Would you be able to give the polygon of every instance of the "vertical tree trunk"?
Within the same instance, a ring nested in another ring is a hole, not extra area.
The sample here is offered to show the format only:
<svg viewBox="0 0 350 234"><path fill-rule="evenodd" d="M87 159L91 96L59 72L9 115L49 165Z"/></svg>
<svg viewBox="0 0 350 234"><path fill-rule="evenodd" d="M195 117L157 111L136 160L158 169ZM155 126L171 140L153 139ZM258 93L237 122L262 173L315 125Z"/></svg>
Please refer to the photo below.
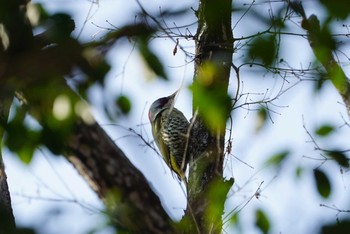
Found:
<svg viewBox="0 0 350 234"><path fill-rule="evenodd" d="M10 195L8 186L7 181L7 177L5 171L5 167L2 158L2 149L1 142L3 138L4 132L3 126L6 124L12 99L6 98L1 98L0 101L0 233L10 233L14 232L15 228L15 220L13 214Z"/></svg>
<svg viewBox="0 0 350 234"><path fill-rule="evenodd" d="M15 229L15 220L13 214L10 195L7 182L7 179L1 153L0 151L0 233L12 233Z"/></svg>
<svg viewBox="0 0 350 234"><path fill-rule="evenodd" d="M14 0L12 1L9 0L5 1L0 1L0 22L3 29L0 33L0 73L2 75L6 66L4 65L5 57L9 57L20 51L27 49L32 42L32 32L30 27L28 27L28 21L25 14L27 1L23 0ZM10 195L7 182L7 178L1 152L2 147L0 146L0 233L13 233L15 229L15 221L12 210ZM6 126L10 107L12 102L13 92L7 87L0 86L0 144L3 138L4 132L4 126ZM4 77L0 77L1 80Z"/></svg>
<svg viewBox="0 0 350 234"><path fill-rule="evenodd" d="M192 224L192 232L205 233L222 233L222 214L226 195L233 182L223 182L224 139L226 133L218 129L214 132L205 125L200 115L196 117L196 112L199 107L194 105L193 110L195 118L191 135L193 149L188 183L188 205L186 211L186 216L188 220L195 220ZM209 63L215 67L216 72L214 79L214 83L219 83L224 87L223 91L227 94L227 90L229 82L231 63L232 65L233 42L233 38L231 26L232 0L200 0L197 14L198 20L198 26L196 42L196 49L194 83L198 77L200 70L203 64ZM194 93L193 98L193 103L198 103L196 100L202 98ZM222 189L223 193L215 192L216 188ZM213 196L219 198L214 201Z"/></svg>

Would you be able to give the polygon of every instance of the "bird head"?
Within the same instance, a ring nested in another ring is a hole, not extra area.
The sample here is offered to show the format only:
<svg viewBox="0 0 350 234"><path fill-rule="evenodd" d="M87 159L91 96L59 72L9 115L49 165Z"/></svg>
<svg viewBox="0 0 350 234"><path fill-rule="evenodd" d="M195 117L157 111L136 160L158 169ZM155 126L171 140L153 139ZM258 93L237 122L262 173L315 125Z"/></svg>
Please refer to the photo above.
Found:
<svg viewBox="0 0 350 234"><path fill-rule="evenodd" d="M157 115L163 111L164 110L173 107L174 101L178 91L167 97L163 97L158 99L151 104L149 111L148 116L151 123L156 119Z"/></svg>

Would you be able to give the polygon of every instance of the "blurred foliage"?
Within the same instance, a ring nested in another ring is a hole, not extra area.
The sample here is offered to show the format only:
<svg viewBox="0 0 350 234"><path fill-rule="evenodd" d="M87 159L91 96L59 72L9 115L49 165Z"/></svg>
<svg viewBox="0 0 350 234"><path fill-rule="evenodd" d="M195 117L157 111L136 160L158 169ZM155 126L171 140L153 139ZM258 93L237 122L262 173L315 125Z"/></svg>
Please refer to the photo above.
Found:
<svg viewBox="0 0 350 234"><path fill-rule="evenodd" d="M269 219L267 215L263 210L259 209L257 209L255 213L255 222L256 226L260 229L262 233L266 234L269 233L270 229L270 223Z"/></svg>
<svg viewBox="0 0 350 234"><path fill-rule="evenodd" d="M222 77L222 73L214 63L207 62L200 67L197 78L190 87L194 97L193 105L198 107L199 114L202 118L211 131L215 133L219 130L222 134L226 127L226 122L229 116L231 109L231 99L227 92L227 86L221 78Z"/></svg>
<svg viewBox="0 0 350 234"><path fill-rule="evenodd" d="M116 104L122 114L128 114L130 112L131 108L131 103L128 97L127 97L123 95L122 95L118 97L117 96L116 103Z"/></svg>
<svg viewBox="0 0 350 234"><path fill-rule="evenodd" d="M268 110L264 107L260 107L257 113L256 130L256 132L258 132L263 129L264 126L266 126L268 118L269 112L268 114Z"/></svg>
<svg viewBox="0 0 350 234"><path fill-rule="evenodd" d="M31 129L30 127L25 124L24 119L26 115L22 108L16 108L14 118L7 124L6 129L7 134L5 136L4 143L8 148L10 150L16 153L19 157L21 161L27 164L31 161L33 153L40 143L40 131Z"/></svg>
<svg viewBox="0 0 350 234"><path fill-rule="evenodd" d="M17 154L24 163L29 163L36 148L41 145L45 146L55 154L61 154L65 146L65 142L73 130L75 121L79 118L86 120L87 106L80 98L88 99L87 93L90 88L95 85L103 86L105 77L110 67L105 58L104 50L110 47L118 40L124 37L135 40L140 53L144 58L148 65L159 78L168 79L162 63L149 46L149 38L156 30L142 23L137 23L124 26L108 33L98 41L84 44L70 36L76 25L69 14L60 12L52 14L48 13L41 4L31 4L28 10L32 13L28 16L31 24L25 26L28 30L41 33L35 34L25 34L32 37L33 43L26 48L18 49L13 51L16 55L7 60L7 67L6 72L1 79L0 93L4 93L3 90L19 90L17 97L21 100L23 111L16 107L15 115L8 124L2 123L7 132L5 144L9 149ZM125 115L129 113L132 106L128 97L121 95L116 98L117 115L112 116ZM29 113L40 124L40 128L34 129L24 122L25 116ZM19 38L26 41L30 38ZM70 86L65 83L68 79Z"/></svg>
<svg viewBox="0 0 350 234"><path fill-rule="evenodd" d="M267 159L266 164L268 166L273 166L277 168L280 168L283 162L286 160L287 156L289 156L290 152L289 150L283 150L283 151L273 155Z"/></svg>
<svg viewBox="0 0 350 234"><path fill-rule="evenodd" d="M149 38L147 37L139 37L138 43L138 47L141 55L144 59L144 60L151 70L159 77L166 80L168 79L167 75L164 69L163 64L149 46Z"/></svg>
<svg viewBox="0 0 350 234"><path fill-rule="evenodd" d="M272 64L277 56L277 51L276 40L275 36L271 35L261 35L263 36L255 37L252 41L248 53L249 62L253 61L257 61L261 62L264 66L268 66Z"/></svg>
<svg viewBox="0 0 350 234"><path fill-rule="evenodd" d="M349 160L350 160L346 155L344 151L336 150L330 150L325 152L327 156L328 156L332 159L336 161L339 165L340 166L345 168L349 168Z"/></svg>
<svg viewBox="0 0 350 234"><path fill-rule="evenodd" d="M327 175L321 170L319 169L315 169L314 172L314 177L318 193L324 198L328 198L330 196L331 192L331 185L330 180L329 180Z"/></svg>
<svg viewBox="0 0 350 234"><path fill-rule="evenodd" d="M232 178L229 180L218 180L211 184L208 190L207 195L209 200L211 201L206 211L205 216L206 219L208 224L213 223L213 220L221 220L222 213L226 199L227 194L228 192L231 188L234 183L234 179Z"/></svg>
<svg viewBox="0 0 350 234"><path fill-rule="evenodd" d="M304 168L300 166L298 166L295 170L295 176L298 178L300 178L304 171Z"/></svg>
<svg viewBox="0 0 350 234"><path fill-rule="evenodd" d="M28 227L18 227L20 228L16 228L16 230L12 233L10 234L34 234L37 232L33 229Z"/></svg>
<svg viewBox="0 0 350 234"><path fill-rule="evenodd" d="M126 25L108 33L98 41L83 44L70 36L75 27L74 23L69 14L63 13L49 14L41 4L36 4L38 20L30 30L43 32L33 37L33 47L16 57L14 61L8 64L8 76L11 80L1 79L0 91L2 96L7 85L23 91L30 100L32 106L23 105L24 109L15 106L13 116L5 126L7 132L4 143L11 151L15 152L24 163L30 163L34 150L39 146L44 145L56 154L60 154L64 146L64 142L71 132L75 120L82 117L82 112L77 111L81 103L75 93L66 91L70 89L65 84L64 79L74 82L72 86L83 98L87 97L86 93L92 85L103 85L105 77L110 68L102 52L107 51L118 40L124 37L136 41L138 50L147 65L159 78L167 80L168 78L162 61L150 45L151 36L156 30L143 23ZM199 71L198 78L190 87L194 97L194 105L199 107L199 114L211 130L224 132L226 122L231 110L231 98L227 94L227 86L220 82L221 72L214 63L203 64ZM319 60L324 61L330 57L330 50L337 50L337 44L332 35L331 24L333 19L339 18L344 19L349 15L350 10L348 0L335 1L319 0L327 10L329 14L327 18L318 28L317 37L312 38L318 45L315 52ZM251 39L248 54L248 62L257 61L266 66L272 65L277 56L278 50L277 38L275 34L261 34ZM207 218L215 217L220 214L228 189L232 186L232 182L215 185L210 189L208 195L213 204L209 208ZM313 173L318 193L324 198L329 198L332 191L332 185L326 173L317 168ZM278 30L285 27L282 17L285 9L281 7L277 12L276 17L271 18L256 10L255 17ZM323 151L327 156L337 162L341 167L349 168L349 159L344 151L338 150ZM255 224L264 233L269 233L271 225L266 213L260 209L255 212ZM271 156L265 164L278 168L287 160L291 153L288 149ZM114 100L120 114L129 114L133 105L127 96L121 95ZM349 220L332 225L323 226L321 233L343 233L349 230ZM267 108L261 107L257 113L258 122L256 126L257 132L266 125L269 113ZM324 138L328 137L336 131L332 124L325 124L315 130L315 134ZM344 84L344 76L336 69L332 75L332 81L339 90ZM107 207L113 206L120 197L118 192L114 191L109 193L106 200ZM34 128L24 121L28 112L40 122L40 128ZM319 90L326 79L325 74L320 72L315 84ZM181 9L176 12L162 12L163 16L178 15L189 9ZM295 170L296 177L300 177L306 169L298 166ZM238 213L231 217L231 222L236 224L239 219ZM16 31L21 32L27 30L16 25ZM79 78L71 76L78 71ZM6 14L0 9L1 18ZM124 214L131 211L125 210Z"/></svg>
<svg viewBox="0 0 350 234"><path fill-rule="evenodd" d="M330 16L337 18L345 19L350 13L349 2L348 0L338 0L334 1L324 0L319 0L319 2L323 4L326 8Z"/></svg>
<svg viewBox="0 0 350 234"><path fill-rule="evenodd" d="M326 124L319 127L319 128L315 130L315 133L319 136L323 137L327 137L330 134L334 132L334 126L333 126L329 124Z"/></svg>
<svg viewBox="0 0 350 234"><path fill-rule="evenodd" d="M328 224L323 226L322 227L319 233L322 234L344 234L349 232L350 228L350 221L348 218L347 220L341 221L337 221L337 222L332 224Z"/></svg>
<svg viewBox="0 0 350 234"><path fill-rule="evenodd" d="M71 17L71 16L65 13L56 13L52 15L49 15L45 12L44 11L42 7L39 13L44 14L40 16L40 18L39 25L45 30L43 34L36 35L36 38L45 37L40 39L45 40L52 42L53 43L60 43L69 38L71 33L75 28L75 23Z"/></svg>

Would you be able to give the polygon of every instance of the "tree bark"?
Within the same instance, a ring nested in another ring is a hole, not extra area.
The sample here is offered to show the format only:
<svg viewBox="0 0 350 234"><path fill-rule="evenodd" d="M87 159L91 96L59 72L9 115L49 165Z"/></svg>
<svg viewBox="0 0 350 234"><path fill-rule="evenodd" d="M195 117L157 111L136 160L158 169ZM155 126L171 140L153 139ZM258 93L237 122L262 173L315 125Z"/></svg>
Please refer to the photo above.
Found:
<svg viewBox="0 0 350 234"><path fill-rule="evenodd" d="M5 171L5 166L2 157L2 147L0 143L0 233L13 233L15 229L15 220L12 209L11 200L10 194L7 181L7 177ZM6 124L9 112L12 99L1 99L0 102L0 141L2 141L4 133L4 130L3 126Z"/></svg>
<svg viewBox="0 0 350 234"><path fill-rule="evenodd" d="M28 22L25 15L26 7L26 1L20 0L16 0L12 1L0 1L0 21L1 25L0 34L0 78L1 80L5 65L3 59L8 56L19 51L26 50L31 44L32 40L32 31L28 29ZM2 141L9 113L9 112L13 97L13 91L5 87L0 87L0 163L0 233L14 233L16 227L15 220L12 209L10 194L7 181L7 176L5 172L5 166L2 157Z"/></svg>
<svg viewBox="0 0 350 234"><path fill-rule="evenodd" d="M75 126L72 135L67 144L67 151L66 155L69 160L87 181L92 189L98 194L101 199L105 201L107 208L111 215L112 222L117 224L118 227L133 233L175 233L173 223L164 210L158 197L151 189L147 180L131 163L120 149L101 128L97 123L89 124L82 121L78 121Z"/></svg>
<svg viewBox="0 0 350 234"><path fill-rule="evenodd" d="M2 158L1 151L0 153L0 233L13 233L15 229L15 221L12 209L10 193L9 192L7 181L7 177L5 171L5 167Z"/></svg>
<svg viewBox="0 0 350 234"><path fill-rule="evenodd" d="M188 205L186 211L186 220L192 220L192 233L222 233L222 216L224 204L227 193L233 181L223 182L224 139L226 133L218 129L213 132L205 125L201 116L196 114L198 110L199 106L193 106L194 122L191 132L191 139L190 143L192 148L188 184ZM198 21L198 27L196 37L196 45L195 66L194 83L198 79L200 70L204 63L209 63L215 66L216 72L213 83L214 85L218 83L224 87L223 92L227 93L228 86L232 61L233 47L233 36L231 26L231 18L232 0L223 0L219 1L211 0L200 0L197 13ZM220 198L216 204L212 198L214 191L219 188L223 190L222 194L215 194ZM194 94L193 99L193 103L197 103L197 99L203 98ZM215 205L215 211L211 210Z"/></svg>

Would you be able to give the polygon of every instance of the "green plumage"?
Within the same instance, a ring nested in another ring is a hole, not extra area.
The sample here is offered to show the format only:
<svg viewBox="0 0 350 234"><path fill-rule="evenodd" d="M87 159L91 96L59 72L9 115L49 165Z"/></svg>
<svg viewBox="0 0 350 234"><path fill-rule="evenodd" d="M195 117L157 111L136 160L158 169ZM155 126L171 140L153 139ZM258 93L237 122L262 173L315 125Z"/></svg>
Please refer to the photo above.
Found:
<svg viewBox="0 0 350 234"><path fill-rule="evenodd" d="M168 99L164 99L159 99L153 103L150 109L150 118L152 126L152 132L155 142L159 149L164 160L169 167L178 177L181 181L185 177L185 173L187 164L188 146L188 132L189 123L183 113L170 105L173 100L172 95ZM163 103L164 100L168 102Z"/></svg>

